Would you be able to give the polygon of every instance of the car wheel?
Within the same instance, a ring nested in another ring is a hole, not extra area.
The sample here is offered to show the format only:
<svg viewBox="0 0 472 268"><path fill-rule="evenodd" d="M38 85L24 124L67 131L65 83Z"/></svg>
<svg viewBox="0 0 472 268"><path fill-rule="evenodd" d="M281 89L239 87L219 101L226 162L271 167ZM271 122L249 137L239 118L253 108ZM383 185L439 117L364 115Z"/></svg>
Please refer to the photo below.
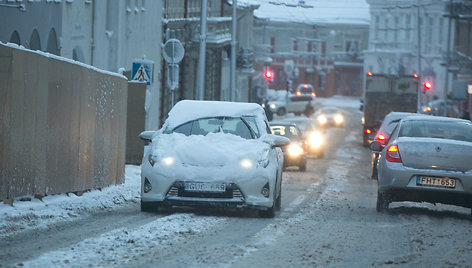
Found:
<svg viewBox="0 0 472 268"><path fill-rule="evenodd" d="M285 115L286 111L286 109L284 108L279 108L276 113L277 113L278 116L281 116Z"/></svg>
<svg viewBox="0 0 472 268"><path fill-rule="evenodd" d="M259 210L259 216L263 218L273 218L275 217L276 205L276 200L275 195L274 193L274 197L273 201L272 206L268 208L265 210Z"/></svg>
<svg viewBox="0 0 472 268"><path fill-rule="evenodd" d="M379 192L377 196L377 201L376 208L377 212L382 212L388 210L389 204L390 202L385 194Z"/></svg>
<svg viewBox="0 0 472 268"><path fill-rule="evenodd" d="M276 200L275 207L275 209L278 211L282 210L281 209L281 203L282 193L281 189L278 197Z"/></svg>
<svg viewBox="0 0 472 268"><path fill-rule="evenodd" d="M153 212L157 211L157 204L156 206L155 202L143 202L141 199L141 211L144 212Z"/></svg>
<svg viewBox="0 0 472 268"><path fill-rule="evenodd" d="M299 171L305 172L306 170L306 162L303 163L303 164L299 166Z"/></svg>
<svg viewBox="0 0 472 268"><path fill-rule="evenodd" d="M374 163L372 166L371 179L376 180L378 180L378 176L377 165Z"/></svg>

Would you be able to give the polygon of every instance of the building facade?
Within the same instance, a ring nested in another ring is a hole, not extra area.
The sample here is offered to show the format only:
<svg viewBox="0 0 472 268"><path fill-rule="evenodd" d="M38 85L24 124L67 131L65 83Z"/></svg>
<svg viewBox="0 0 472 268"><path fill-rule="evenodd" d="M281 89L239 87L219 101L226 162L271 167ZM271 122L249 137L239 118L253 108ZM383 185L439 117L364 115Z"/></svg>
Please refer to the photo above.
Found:
<svg viewBox="0 0 472 268"><path fill-rule="evenodd" d="M154 64L155 68L152 75L155 79L148 87L148 95L146 109L146 129L157 129L159 125L160 85L159 81L161 60L162 0L99 0L95 1L87 0L75 0L53 1L48 0L28 1L22 1L0 0L0 41L15 43L30 49L43 51L68 58L106 70L116 72L122 67L131 79L132 65L134 60L145 60Z"/></svg>
<svg viewBox="0 0 472 268"><path fill-rule="evenodd" d="M416 2L402 0L394 2L379 0L366 0L370 5L370 9L372 22L370 27L369 48L366 52L365 57L364 68L370 72L396 75L409 74L419 74L422 84L426 81L432 82L433 87L424 94L420 93L420 101L424 104L436 98L441 98L450 91L450 87L452 83L452 74L446 79L446 69L444 65L444 58L448 45L452 47L454 38L454 30L450 34L450 39L448 39L448 26L449 20L444 16L445 4L442 0L425 1L421 0ZM451 26L454 28L454 21Z"/></svg>
<svg viewBox="0 0 472 268"><path fill-rule="evenodd" d="M309 84L313 85L318 96L331 96L336 94L351 96L358 96L362 93L363 50L367 49L368 39L369 19L368 14L354 11L366 5L363 1L353 1L354 6L353 17L345 19L339 19L337 12L342 10L339 3L326 1L317 2L311 1L299 1L298 5L265 3L256 14L254 37L258 45L256 58L260 60L258 66L273 70L274 78L270 81L269 88L279 90L292 90L300 84Z"/></svg>

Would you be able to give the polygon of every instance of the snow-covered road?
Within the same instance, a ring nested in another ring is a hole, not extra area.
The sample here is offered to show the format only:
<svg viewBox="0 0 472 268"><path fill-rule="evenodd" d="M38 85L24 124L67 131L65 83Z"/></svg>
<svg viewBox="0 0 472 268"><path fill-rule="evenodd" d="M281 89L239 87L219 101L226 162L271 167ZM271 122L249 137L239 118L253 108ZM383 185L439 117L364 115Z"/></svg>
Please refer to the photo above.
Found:
<svg viewBox="0 0 472 268"><path fill-rule="evenodd" d="M408 203L393 204L390 212L380 214L375 211L377 183L370 179L370 151L362 146L359 107L344 105L348 118L345 128L328 130L329 142L324 159L309 159L308 172L288 171L284 172L282 209L273 220L256 217L258 213L216 210L178 209L160 214L139 212L139 166L126 166L126 184L85 193L81 196L69 195L48 196L42 200L15 201L14 207L0 203L0 267L85 267L245 267L364 267L368 266L443 267L470 267L472 245L470 209L451 206Z"/></svg>

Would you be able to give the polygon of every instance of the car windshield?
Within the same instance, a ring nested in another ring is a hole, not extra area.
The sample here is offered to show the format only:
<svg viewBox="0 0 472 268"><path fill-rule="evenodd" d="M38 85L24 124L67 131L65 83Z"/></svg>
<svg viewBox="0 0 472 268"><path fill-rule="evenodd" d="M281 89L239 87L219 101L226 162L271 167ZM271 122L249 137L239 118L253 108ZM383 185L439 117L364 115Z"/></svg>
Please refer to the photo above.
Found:
<svg viewBox="0 0 472 268"><path fill-rule="evenodd" d="M339 111L337 110L339 109L333 108L326 108L324 109L320 112L327 114L333 114Z"/></svg>
<svg viewBox="0 0 472 268"><path fill-rule="evenodd" d="M456 140L472 142L472 124L468 123L456 122L430 121L418 121L407 121L402 124L399 135L401 137L413 137L436 138L449 139Z"/></svg>
<svg viewBox="0 0 472 268"><path fill-rule="evenodd" d="M290 139L291 140L299 140L300 138L300 134L298 130L295 126L289 125L274 125L272 126L271 127L272 133L276 135L283 136Z"/></svg>
<svg viewBox="0 0 472 268"><path fill-rule="evenodd" d="M190 121L179 126L169 131L165 131L166 134L173 133L180 133L188 136L193 135L205 135L209 133L214 133L221 132L236 135L246 139L252 139L256 138L260 136L256 126L255 118L251 116L246 116L242 117L219 117L203 118Z"/></svg>

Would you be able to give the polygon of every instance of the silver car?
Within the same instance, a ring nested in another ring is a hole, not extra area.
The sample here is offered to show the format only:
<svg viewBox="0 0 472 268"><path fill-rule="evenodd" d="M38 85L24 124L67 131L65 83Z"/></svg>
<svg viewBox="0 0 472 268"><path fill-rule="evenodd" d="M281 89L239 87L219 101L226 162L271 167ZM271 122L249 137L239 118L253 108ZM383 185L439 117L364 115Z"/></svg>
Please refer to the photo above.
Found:
<svg viewBox="0 0 472 268"><path fill-rule="evenodd" d="M472 122L465 120L443 117L424 116L419 115L405 118L401 120L391 135L388 143L384 147L378 140L371 143L371 150L380 152L378 166L378 180L377 211L387 210L391 202L411 201L449 204L472 208Z"/></svg>

